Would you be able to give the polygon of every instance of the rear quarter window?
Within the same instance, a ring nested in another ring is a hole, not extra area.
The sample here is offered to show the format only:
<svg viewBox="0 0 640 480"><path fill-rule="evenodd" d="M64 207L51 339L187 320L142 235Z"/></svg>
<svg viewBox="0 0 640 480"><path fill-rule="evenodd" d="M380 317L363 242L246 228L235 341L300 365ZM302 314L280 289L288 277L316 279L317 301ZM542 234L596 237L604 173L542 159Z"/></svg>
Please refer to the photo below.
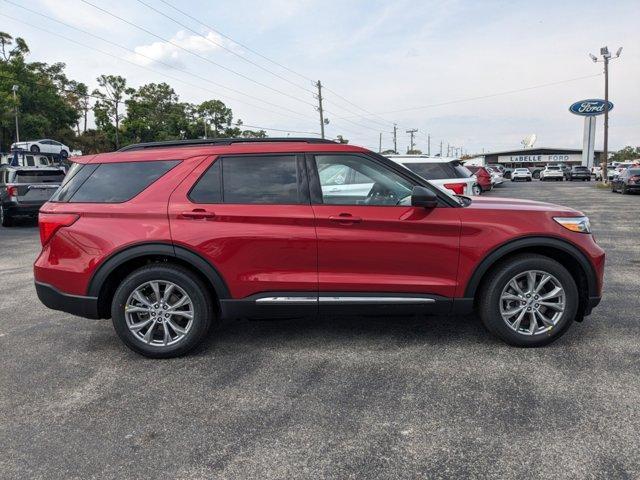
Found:
<svg viewBox="0 0 640 480"><path fill-rule="evenodd" d="M178 164L180 161L144 161L80 165L76 164L71 168L63 184L54 195L50 201L54 202L87 203L121 203L132 199Z"/></svg>

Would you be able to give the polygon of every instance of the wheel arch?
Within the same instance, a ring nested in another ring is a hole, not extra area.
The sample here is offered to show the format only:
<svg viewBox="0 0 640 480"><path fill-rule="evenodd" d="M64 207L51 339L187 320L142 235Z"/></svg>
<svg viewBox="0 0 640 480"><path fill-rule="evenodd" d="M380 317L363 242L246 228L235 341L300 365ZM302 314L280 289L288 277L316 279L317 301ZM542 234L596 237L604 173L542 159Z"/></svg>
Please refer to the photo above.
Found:
<svg viewBox="0 0 640 480"><path fill-rule="evenodd" d="M222 276L212 264L196 253L184 247L173 245L169 243L146 243L129 246L112 254L97 269L92 276L86 294L98 298L98 311L101 318L109 318L111 300L119 283L133 270L150 263L159 263L166 262L180 265L190 270L212 289L217 304L219 300L230 298L229 290Z"/></svg>
<svg viewBox="0 0 640 480"><path fill-rule="evenodd" d="M595 271L587 257L574 245L560 238L535 236L522 238L511 241L496 248L480 262L474 271L465 289L465 298L475 298L485 276L500 262L513 255L525 253L535 253L547 256L557 261L569 270L577 284L581 297L581 314L585 314L590 296L597 296L597 284Z"/></svg>

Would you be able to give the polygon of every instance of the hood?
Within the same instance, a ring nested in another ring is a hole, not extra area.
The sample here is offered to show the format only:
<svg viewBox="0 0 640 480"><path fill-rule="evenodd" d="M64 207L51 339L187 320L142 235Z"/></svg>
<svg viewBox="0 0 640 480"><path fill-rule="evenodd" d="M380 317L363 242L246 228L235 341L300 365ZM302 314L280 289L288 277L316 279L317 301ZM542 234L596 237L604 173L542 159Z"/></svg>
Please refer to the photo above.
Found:
<svg viewBox="0 0 640 480"><path fill-rule="evenodd" d="M487 198L477 197L473 197L472 202L467 208L484 209L518 211L538 211L553 212L559 214L570 216L582 216L582 213L574 209L567 207L544 202L512 198L499 198L491 197Z"/></svg>

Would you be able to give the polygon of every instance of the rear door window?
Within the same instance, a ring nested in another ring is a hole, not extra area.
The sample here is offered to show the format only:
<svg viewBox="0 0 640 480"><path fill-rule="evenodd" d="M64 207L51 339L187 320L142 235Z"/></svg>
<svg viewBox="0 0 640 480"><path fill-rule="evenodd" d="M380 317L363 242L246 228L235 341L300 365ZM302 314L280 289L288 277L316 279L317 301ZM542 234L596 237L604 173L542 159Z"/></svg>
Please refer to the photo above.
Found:
<svg viewBox="0 0 640 480"><path fill-rule="evenodd" d="M262 204L299 204L302 200L297 159L297 155L274 155L270 156L248 156L224 157L216 160L203 176L196 183L189 194L189 198L196 203Z"/></svg>
<svg viewBox="0 0 640 480"><path fill-rule="evenodd" d="M126 162L82 165L78 167L74 165L70 170L64 183L50 201L59 202L86 203L121 203L129 200L137 195L179 163L179 161L145 161L141 162Z"/></svg>

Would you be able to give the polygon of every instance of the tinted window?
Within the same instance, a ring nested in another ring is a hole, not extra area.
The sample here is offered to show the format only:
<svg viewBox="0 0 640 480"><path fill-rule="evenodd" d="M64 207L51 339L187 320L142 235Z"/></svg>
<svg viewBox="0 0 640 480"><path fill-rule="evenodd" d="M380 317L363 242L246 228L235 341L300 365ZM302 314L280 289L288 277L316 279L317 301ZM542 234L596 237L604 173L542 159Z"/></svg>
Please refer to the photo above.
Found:
<svg viewBox="0 0 640 480"><path fill-rule="evenodd" d="M403 165L418 175L426 179L449 179L458 177L453 167L448 163L405 163Z"/></svg>
<svg viewBox="0 0 640 480"><path fill-rule="evenodd" d="M152 161L146 162L109 163L92 165L88 165L73 171L69 171L69 180L56 192L51 201L65 202L110 203L117 203L129 200L138 194L176 165L179 161Z"/></svg>
<svg viewBox="0 0 640 480"><path fill-rule="evenodd" d="M15 176L14 183L19 184L46 183L61 183L65 176L63 171L39 170L17 170Z"/></svg>
<svg viewBox="0 0 640 480"><path fill-rule="evenodd" d="M212 165L198 181L192 189L188 197L195 203L222 203L221 170L222 160L218 160Z"/></svg>
<svg viewBox="0 0 640 480"><path fill-rule="evenodd" d="M296 204L300 202L298 187L297 163L295 155L265 156L228 157L222 159L223 199L224 203L245 204Z"/></svg>
<svg viewBox="0 0 640 480"><path fill-rule="evenodd" d="M627 172L629 176L631 176L640 175L640 169L635 169L636 168L632 169L628 169Z"/></svg>

